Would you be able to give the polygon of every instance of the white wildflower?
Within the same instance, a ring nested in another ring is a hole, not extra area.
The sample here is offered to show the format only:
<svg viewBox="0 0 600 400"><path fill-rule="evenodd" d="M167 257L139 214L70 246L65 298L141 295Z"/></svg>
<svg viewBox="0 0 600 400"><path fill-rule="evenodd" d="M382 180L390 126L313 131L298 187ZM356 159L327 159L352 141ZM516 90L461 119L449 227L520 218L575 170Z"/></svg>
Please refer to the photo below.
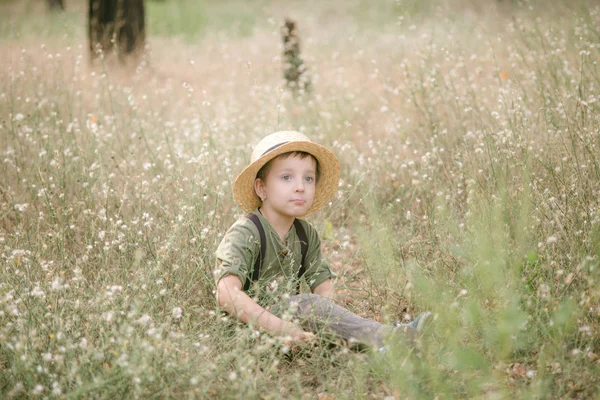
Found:
<svg viewBox="0 0 600 400"><path fill-rule="evenodd" d="M63 286L60 278L56 277L52 282L51 287L52 291L57 291L61 290Z"/></svg>
<svg viewBox="0 0 600 400"><path fill-rule="evenodd" d="M28 208L29 204L15 204L14 207L17 211L22 212L23 212Z"/></svg>
<svg viewBox="0 0 600 400"><path fill-rule="evenodd" d="M104 312L103 318L105 321L110 323L111 322L114 320L114 313L113 311L109 311L105 313Z"/></svg>
<svg viewBox="0 0 600 400"><path fill-rule="evenodd" d="M32 392L33 395L38 395L42 394L44 390L44 386L37 384L34 388Z"/></svg>
<svg viewBox="0 0 600 400"><path fill-rule="evenodd" d="M52 395L55 396L61 396L62 392L62 390L60 387L59 383L56 381L54 381L52 385Z"/></svg>
<svg viewBox="0 0 600 400"><path fill-rule="evenodd" d="M176 319L180 319L182 316L182 308L180 307L174 307L172 310L172 317Z"/></svg>

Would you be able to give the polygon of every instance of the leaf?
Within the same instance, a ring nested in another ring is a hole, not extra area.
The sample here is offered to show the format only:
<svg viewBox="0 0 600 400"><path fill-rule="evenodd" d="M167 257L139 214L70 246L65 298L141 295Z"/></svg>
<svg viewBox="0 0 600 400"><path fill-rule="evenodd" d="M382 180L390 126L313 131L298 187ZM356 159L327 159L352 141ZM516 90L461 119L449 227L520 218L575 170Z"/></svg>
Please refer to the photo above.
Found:
<svg viewBox="0 0 600 400"><path fill-rule="evenodd" d="M325 239L329 239L333 238L333 225L331 221L329 220L325 220L324 227L324 231L323 238Z"/></svg>
<svg viewBox="0 0 600 400"><path fill-rule="evenodd" d="M529 265L534 265L536 264L538 260L538 256L537 252L533 251L530 251L527 255L527 261Z"/></svg>

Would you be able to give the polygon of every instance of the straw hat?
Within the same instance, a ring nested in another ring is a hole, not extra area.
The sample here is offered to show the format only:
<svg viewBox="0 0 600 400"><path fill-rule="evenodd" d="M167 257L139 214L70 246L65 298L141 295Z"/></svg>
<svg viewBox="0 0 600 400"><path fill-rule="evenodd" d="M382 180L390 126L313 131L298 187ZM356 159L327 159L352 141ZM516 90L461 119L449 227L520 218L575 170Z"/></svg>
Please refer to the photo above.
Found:
<svg viewBox="0 0 600 400"><path fill-rule="evenodd" d="M320 177L316 187L314 201L307 214L317 211L330 201L335 194L338 188L340 173L339 162L333 153L325 147L312 142L304 135L295 131L281 131L269 135L262 139L253 150L251 157L251 162L236 178L233 190L235 198L241 208L246 212L251 212L262 204L254 189L254 183L258 172L265 164L279 155L290 152L299 151L309 153L317 159L320 167Z"/></svg>

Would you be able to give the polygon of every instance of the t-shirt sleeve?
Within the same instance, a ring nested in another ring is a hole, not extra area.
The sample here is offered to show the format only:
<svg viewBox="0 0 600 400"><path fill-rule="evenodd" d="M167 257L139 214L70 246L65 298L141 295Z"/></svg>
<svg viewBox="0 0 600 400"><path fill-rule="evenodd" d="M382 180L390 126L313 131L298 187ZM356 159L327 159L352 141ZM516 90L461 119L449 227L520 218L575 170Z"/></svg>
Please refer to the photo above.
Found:
<svg viewBox="0 0 600 400"><path fill-rule="evenodd" d="M323 282L335 276L330 267L327 261L323 256L321 250L321 241L317 231L310 224L305 222L304 224L309 244L309 247L307 252L305 261L306 265L305 278L311 290L312 291Z"/></svg>
<svg viewBox="0 0 600 400"><path fill-rule="evenodd" d="M225 276L234 275L240 279L243 287L248 277L249 270L254 263L255 258L260 251L260 245L257 232L252 228L253 224L250 220L241 219L235 223L226 233L216 251L217 264L214 273L216 283Z"/></svg>

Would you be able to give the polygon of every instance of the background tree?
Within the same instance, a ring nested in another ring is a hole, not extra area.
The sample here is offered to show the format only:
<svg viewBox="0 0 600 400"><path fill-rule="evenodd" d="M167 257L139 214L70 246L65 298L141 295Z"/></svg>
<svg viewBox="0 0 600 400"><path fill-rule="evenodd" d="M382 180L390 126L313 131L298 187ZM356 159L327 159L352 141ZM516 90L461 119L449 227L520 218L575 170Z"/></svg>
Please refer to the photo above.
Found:
<svg viewBox="0 0 600 400"><path fill-rule="evenodd" d="M100 53L105 54L114 48L121 62L124 62L127 56L139 54L144 47L145 39L145 17L143 0L89 0L89 8L88 29L91 58L94 59Z"/></svg>
<svg viewBox="0 0 600 400"><path fill-rule="evenodd" d="M286 18L282 29L282 37L284 48L283 54L284 70L284 77L288 87L295 91L306 92L310 91L311 87L311 82L307 72L306 67L301 57L300 50L300 38L299 40L296 24L293 20Z"/></svg>

